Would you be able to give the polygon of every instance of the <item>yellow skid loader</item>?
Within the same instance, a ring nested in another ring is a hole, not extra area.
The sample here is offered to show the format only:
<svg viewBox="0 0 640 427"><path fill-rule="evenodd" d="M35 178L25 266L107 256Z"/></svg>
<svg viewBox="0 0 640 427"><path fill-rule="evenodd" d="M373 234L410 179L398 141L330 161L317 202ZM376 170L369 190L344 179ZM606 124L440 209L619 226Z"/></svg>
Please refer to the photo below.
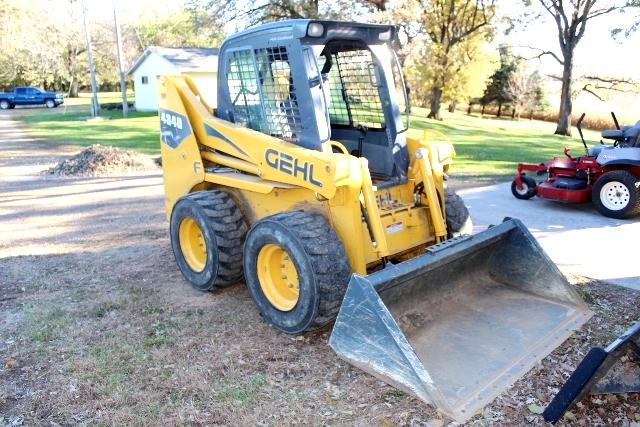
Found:
<svg viewBox="0 0 640 427"><path fill-rule="evenodd" d="M172 248L181 273L192 286L203 291L244 281L262 317L280 331L295 335L336 321L329 343L340 357L433 405L458 421L469 418L564 340L591 315L585 305L519 220L510 220L470 237L467 211L459 197L445 188L444 181L455 154L452 145L436 132L408 132L409 105L400 67L392 46L397 42L395 26L309 20L292 20L263 25L229 37L219 50L217 95L201 93L189 76L159 77L159 109L165 193ZM216 110L209 106L205 97L215 96Z"/></svg>

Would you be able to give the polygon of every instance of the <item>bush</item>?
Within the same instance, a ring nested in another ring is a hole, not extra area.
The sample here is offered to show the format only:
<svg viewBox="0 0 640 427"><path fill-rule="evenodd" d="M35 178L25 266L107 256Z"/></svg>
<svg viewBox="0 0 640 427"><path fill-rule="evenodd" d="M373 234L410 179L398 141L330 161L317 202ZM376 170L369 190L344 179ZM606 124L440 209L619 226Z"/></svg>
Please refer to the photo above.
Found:
<svg viewBox="0 0 640 427"><path fill-rule="evenodd" d="M610 116L586 116L581 127L587 129L597 130L612 129L616 126ZM523 112L521 115L521 119L529 119L556 123L558 120L558 112L551 112L539 111L534 113L528 112ZM485 107L484 115L491 115L496 116L499 108L495 105L489 105ZM512 115L513 109L509 106L502 106L501 117L510 118ZM471 109L471 114L482 114L482 106L474 104ZM575 126L580 116L577 112L572 115L572 124ZM469 113L468 105L464 110L465 112Z"/></svg>
<svg viewBox="0 0 640 427"><path fill-rule="evenodd" d="M122 102L113 102L111 103L106 103L100 104L100 108L104 110L121 110L123 109L122 104ZM133 109L135 103L127 102L129 109Z"/></svg>

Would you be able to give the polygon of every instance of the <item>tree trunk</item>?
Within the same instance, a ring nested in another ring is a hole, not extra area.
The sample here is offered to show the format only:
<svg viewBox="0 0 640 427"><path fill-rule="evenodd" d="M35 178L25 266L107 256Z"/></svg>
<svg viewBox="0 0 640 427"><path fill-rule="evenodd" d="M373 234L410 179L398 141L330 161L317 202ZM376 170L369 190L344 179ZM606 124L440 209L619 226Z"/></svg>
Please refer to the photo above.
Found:
<svg viewBox="0 0 640 427"><path fill-rule="evenodd" d="M69 89L67 97L70 98L77 98L78 96L79 84L78 79L74 76L71 81L69 85Z"/></svg>
<svg viewBox="0 0 640 427"><path fill-rule="evenodd" d="M485 111L486 105L482 105L481 113L481 117L483 117L485 113Z"/></svg>
<svg viewBox="0 0 640 427"><path fill-rule="evenodd" d="M457 101L453 100L449 103L448 110L450 113L455 113L457 105Z"/></svg>
<svg viewBox="0 0 640 427"><path fill-rule="evenodd" d="M502 109L502 105L500 102L498 105L497 117L499 118L501 117Z"/></svg>
<svg viewBox="0 0 640 427"><path fill-rule="evenodd" d="M68 71L70 78L69 85L69 89L67 97L72 98L78 98L79 80L77 74L77 65L78 49L70 47L67 49L68 61L69 61L67 65Z"/></svg>
<svg viewBox="0 0 640 427"><path fill-rule="evenodd" d="M427 118L437 119L435 120L441 120L441 113L440 113L442 93L442 89L438 87L434 87L432 90L432 93L430 105L430 111Z"/></svg>
<svg viewBox="0 0 640 427"><path fill-rule="evenodd" d="M470 115L472 114L472 108L473 104L469 103L467 111L467 114Z"/></svg>
<svg viewBox="0 0 640 427"><path fill-rule="evenodd" d="M564 63L562 79L561 99L557 127L555 134L560 135L571 136L571 121L572 107L571 88L572 82L573 56L574 52L567 47L567 52L564 56Z"/></svg>

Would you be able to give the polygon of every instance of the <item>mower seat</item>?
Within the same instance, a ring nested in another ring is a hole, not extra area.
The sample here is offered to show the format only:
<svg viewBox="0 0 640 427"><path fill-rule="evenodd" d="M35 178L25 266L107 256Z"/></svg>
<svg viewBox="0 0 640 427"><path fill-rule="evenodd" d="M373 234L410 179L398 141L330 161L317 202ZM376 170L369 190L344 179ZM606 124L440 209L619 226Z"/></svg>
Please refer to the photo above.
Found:
<svg viewBox="0 0 640 427"><path fill-rule="evenodd" d="M614 147L612 145L600 144L596 144L598 145L593 145L589 150L588 155L592 157L596 157L604 150L609 149Z"/></svg>
<svg viewBox="0 0 640 427"><path fill-rule="evenodd" d="M558 177L554 182L554 187L562 189L573 190L580 190L586 188L587 184L587 181L578 179L562 177Z"/></svg>
<svg viewBox="0 0 640 427"><path fill-rule="evenodd" d="M612 129L608 129L610 130L603 130L601 134L603 138L608 139L619 139L624 137L624 130Z"/></svg>

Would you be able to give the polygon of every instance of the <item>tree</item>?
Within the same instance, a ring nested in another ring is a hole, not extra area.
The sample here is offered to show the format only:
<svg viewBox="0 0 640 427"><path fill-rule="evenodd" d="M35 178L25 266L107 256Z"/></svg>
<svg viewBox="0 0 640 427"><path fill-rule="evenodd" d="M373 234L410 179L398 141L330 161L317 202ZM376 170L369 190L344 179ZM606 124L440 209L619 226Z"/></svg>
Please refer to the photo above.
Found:
<svg viewBox="0 0 640 427"><path fill-rule="evenodd" d="M517 62L512 54L509 46L505 45L499 46L500 60L500 66L490 78L480 102L483 107L494 102L498 105L498 118L501 114L503 105L511 103L512 99L509 89L509 81L517 66Z"/></svg>
<svg viewBox="0 0 640 427"><path fill-rule="evenodd" d="M323 0L258 0L247 3L241 0L230 0L226 2L221 2L217 0L190 0L187 4L187 8L191 5L196 5L206 11L209 17L223 17L224 22L235 22L239 30L258 24L282 20L307 18L316 19L342 19L355 16L360 12L375 10L386 7L386 0L341 0L337 1Z"/></svg>
<svg viewBox="0 0 640 427"><path fill-rule="evenodd" d="M536 71L531 72L528 66L522 61L518 61L514 70L509 77L507 84L507 90L511 99L513 110L513 118L520 119L521 113L528 110L532 113L544 104L544 90L542 86L542 79L539 73Z"/></svg>
<svg viewBox="0 0 640 427"><path fill-rule="evenodd" d="M454 58L459 59L464 57L465 42L477 33L484 32L488 38L493 34L490 27L495 14L495 0L419 0L423 7L423 12L421 16L421 25L424 31L429 37L431 43L430 47L431 61L435 76L431 89L431 97L429 118L441 119L440 108L445 89L460 67L452 64Z"/></svg>
<svg viewBox="0 0 640 427"><path fill-rule="evenodd" d="M166 47L210 47L218 45L222 40L222 24L214 20L212 16L204 16L198 13L194 9L190 10L185 9L167 15L151 16L137 23L133 28L138 38L141 50L153 45L158 45Z"/></svg>
<svg viewBox="0 0 640 427"><path fill-rule="evenodd" d="M630 4L625 0L614 1L602 0L537 0L543 9L543 13L548 13L552 18L558 37L562 58L551 51L543 51L539 56L550 55L563 67L560 106L557 126L555 134L571 136L572 92L573 72L575 48L586 33L587 23L591 20L623 9ZM530 4L532 0L524 0L526 4Z"/></svg>

